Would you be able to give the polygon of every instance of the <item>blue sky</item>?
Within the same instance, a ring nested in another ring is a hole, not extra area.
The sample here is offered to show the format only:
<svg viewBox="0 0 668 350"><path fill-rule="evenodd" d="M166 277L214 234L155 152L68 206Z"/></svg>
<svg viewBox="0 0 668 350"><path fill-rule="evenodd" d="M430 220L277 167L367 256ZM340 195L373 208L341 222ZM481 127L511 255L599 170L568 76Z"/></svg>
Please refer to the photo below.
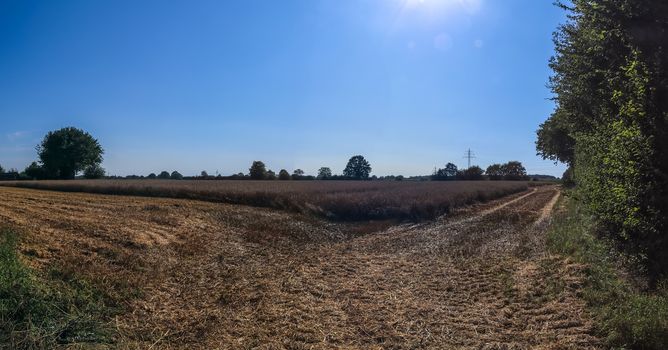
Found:
<svg viewBox="0 0 668 350"><path fill-rule="evenodd" d="M535 130L554 108L546 85L550 73L547 63L553 51L551 34L565 15L548 1L520 0L399 0L171 1L77 0L54 1L0 0L0 165L22 169L37 157L34 148L47 131L67 126L83 128L98 138L106 151L103 165L109 174L146 174L163 170L177 170L184 174L247 172L252 160L262 160L273 170L302 168L309 174L326 165L339 174L350 156L361 153L371 162L374 174L424 175L449 161L465 167L464 151L470 147L477 155L474 163L484 167L492 163L520 159L530 173L561 175L565 168L535 156Z"/></svg>

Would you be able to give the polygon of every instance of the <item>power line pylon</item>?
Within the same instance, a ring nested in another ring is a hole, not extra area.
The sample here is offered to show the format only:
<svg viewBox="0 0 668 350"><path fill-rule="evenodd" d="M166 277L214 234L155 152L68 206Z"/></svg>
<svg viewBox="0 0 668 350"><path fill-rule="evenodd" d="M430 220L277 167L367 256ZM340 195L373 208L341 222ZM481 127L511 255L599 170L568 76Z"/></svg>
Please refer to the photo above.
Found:
<svg viewBox="0 0 668 350"><path fill-rule="evenodd" d="M465 156L462 158L467 158L468 160L468 168L472 167L471 166L471 159L476 157L473 151L469 148L466 152Z"/></svg>

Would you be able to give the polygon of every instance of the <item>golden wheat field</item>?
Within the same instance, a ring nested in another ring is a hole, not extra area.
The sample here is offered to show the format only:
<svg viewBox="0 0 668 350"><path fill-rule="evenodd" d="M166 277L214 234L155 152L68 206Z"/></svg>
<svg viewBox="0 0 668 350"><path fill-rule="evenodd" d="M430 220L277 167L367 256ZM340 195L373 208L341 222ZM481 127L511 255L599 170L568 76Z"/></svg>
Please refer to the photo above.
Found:
<svg viewBox="0 0 668 350"><path fill-rule="evenodd" d="M81 277L104 292L117 311L105 321L113 333L107 344L97 344L97 348L201 349L382 349L455 348L520 349L595 348L601 345L579 295L583 282L580 265L546 254L544 232L560 192L555 185L528 188L496 200L459 207L434 220L422 222L338 222L296 211L181 199L60 192L0 186L0 220L18 228L25 236L20 245L21 257L35 270L54 268Z"/></svg>

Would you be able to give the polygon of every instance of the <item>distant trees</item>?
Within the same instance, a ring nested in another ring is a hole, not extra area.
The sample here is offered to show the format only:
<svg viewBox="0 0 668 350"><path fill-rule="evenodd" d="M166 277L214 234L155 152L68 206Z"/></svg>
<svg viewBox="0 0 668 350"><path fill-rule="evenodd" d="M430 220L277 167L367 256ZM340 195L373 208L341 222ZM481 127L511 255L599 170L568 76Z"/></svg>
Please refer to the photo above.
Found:
<svg viewBox="0 0 668 350"><path fill-rule="evenodd" d="M501 170L503 174L505 180L528 180L526 170L520 161L511 161L501 166Z"/></svg>
<svg viewBox="0 0 668 350"><path fill-rule="evenodd" d="M104 177L105 175L105 169L100 166L101 165L95 164L89 166L84 169L84 178L89 179L100 179Z"/></svg>
<svg viewBox="0 0 668 350"><path fill-rule="evenodd" d="M102 156L104 152L98 141L85 131L72 127L68 127L58 130L49 132L37 148L39 158L48 178L69 179L74 179L75 175L79 172L90 166L99 165L103 160Z"/></svg>
<svg viewBox="0 0 668 350"><path fill-rule="evenodd" d="M496 163L489 166L487 168L485 172L489 179L492 180L502 180L504 176L501 164Z"/></svg>
<svg viewBox="0 0 668 350"><path fill-rule="evenodd" d="M159 179L170 179L170 173L166 171L162 171L157 177Z"/></svg>
<svg viewBox="0 0 668 350"><path fill-rule="evenodd" d="M266 174L266 179L269 180L276 180L277 178L276 173L273 171L272 170L268 170Z"/></svg>
<svg viewBox="0 0 668 350"><path fill-rule="evenodd" d="M517 161L511 161L504 164L493 164L487 167L486 174L490 180L529 180L525 169L521 162Z"/></svg>
<svg viewBox="0 0 668 350"><path fill-rule="evenodd" d="M209 176L207 172L208 171L202 170L200 174L200 177L205 178L207 178Z"/></svg>
<svg viewBox="0 0 668 350"><path fill-rule="evenodd" d="M291 178L291 177L287 170L283 169L282 168L279 172L278 177L279 180L290 180Z"/></svg>
<svg viewBox="0 0 668 350"><path fill-rule="evenodd" d="M348 178L360 180L368 178L372 170L370 164L362 155L357 155L350 158L343 172L343 175Z"/></svg>
<svg viewBox="0 0 668 350"><path fill-rule="evenodd" d="M474 165L464 170L459 171L457 174L457 178L463 180L482 180L484 171L478 166Z"/></svg>
<svg viewBox="0 0 668 350"><path fill-rule="evenodd" d="M434 180L452 180L456 179L458 173L458 169L456 165L452 163L447 163L445 167L443 168L437 169L432 176L433 181Z"/></svg>
<svg viewBox="0 0 668 350"><path fill-rule="evenodd" d="M158 176L154 173L150 173L147 177L149 179L156 179L157 177Z"/></svg>
<svg viewBox="0 0 668 350"><path fill-rule="evenodd" d="M0 173L4 173L5 170L4 169L0 164Z"/></svg>
<svg viewBox="0 0 668 350"><path fill-rule="evenodd" d="M32 163L25 168L23 173L28 179L37 180L41 180L46 178L46 175L43 168L36 162L33 161Z"/></svg>
<svg viewBox="0 0 668 350"><path fill-rule="evenodd" d="M251 179L256 180L261 180L265 179L267 174L267 170L265 164L261 161L254 161L249 169L249 174Z"/></svg>
<svg viewBox="0 0 668 350"><path fill-rule="evenodd" d="M332 177L332 172L330 168L328 167L322 167L318 170L317 179L318 179L322 180L327 179Z"/></svg>
<svg viewBox="0 0 668 350"><path fill-rule="evenodd" d="M177 180L182 180L184 176L177 171L173 171L170 175L170 179Z"/></svg>

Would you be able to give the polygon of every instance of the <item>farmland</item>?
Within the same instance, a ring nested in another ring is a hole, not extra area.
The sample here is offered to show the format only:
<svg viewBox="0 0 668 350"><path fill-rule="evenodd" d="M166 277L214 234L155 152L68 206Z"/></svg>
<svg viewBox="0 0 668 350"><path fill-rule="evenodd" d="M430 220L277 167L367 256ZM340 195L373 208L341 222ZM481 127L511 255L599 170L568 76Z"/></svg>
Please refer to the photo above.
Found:
<svg viewBox="0 0 668 350"><path fill-rule="evenodd" d="M449 215L421 223L405 223L373 230L355 231L356 224L333 221L300 212L192 200L63 192L7 187L0 187L0 221L16 228L23 237L18 249L26 264L35 271L58 270L57 276L75 276L102 292L104 304L113 306L113 310L98 318L106 336L64 339L80 345L104 344L116 348L268 348L504 348L597 347L601 344L579 297L583 283L582 266L545 254L545 228L560 193L555 186L541 186L483 203L452 210ZM20 333L12 333L15 342L21 341ZM78 334L75 327L65 334Z"/></svg>
<svg viewBox="0 0 668 350"><path fill-rule="evenodd" d="M0 182L1 185L74 192L82 192L121 195L135 195L157 197L191 199L233 204L239 204L280 209L299 213L312 214L334 220L405 219L418 220L433 219L459 206L492 199L527 189L529 183L514 181L493 181L489 182L471 181L420 182L376 181L218 181L172 180L78 180L76 181L38 181Z"/></svg>

